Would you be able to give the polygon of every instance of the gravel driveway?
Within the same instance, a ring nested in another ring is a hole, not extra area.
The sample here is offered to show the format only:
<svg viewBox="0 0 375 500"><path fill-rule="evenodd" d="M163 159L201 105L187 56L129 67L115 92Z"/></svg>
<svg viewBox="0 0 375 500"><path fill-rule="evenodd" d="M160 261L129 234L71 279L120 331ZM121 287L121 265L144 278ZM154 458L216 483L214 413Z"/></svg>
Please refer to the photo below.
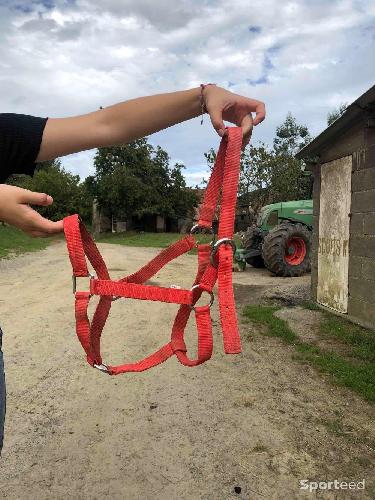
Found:
<svg viewBox="0 0 375 500"><path fill-rule="evenodd" d="M347 390L335 387L314 370L292 360L293 350L278 339L263 336L246 323L242 323L243 355L224 356L222 349L217 310L213 307L215 342L213 359L199 368L186 369L173 358L155 369L142 373L109 377L89 367L74 333L73 297L71 291L71 271L64 243L59 242L40 252L0 262L0 317L5 336L4 345L8 385L8 413L5 445L0 467L0 497L8 499L100 499L107 496L113 499L281 499L316 498L315 494L300 491L298 481L304 479L367 480L365 492L325 492L324 498L372 498L370 487L370 459L374 440L373 413L371 407ZM103 337L103 359L111 364L139 359L167 342L177 305L121 300L115 303ZM246 302L257 300L261 293L297 285L306 289L309 277L294 279L275 279L265 271L250 268L244 273L234 273L239 311ZM157 252L151 248L134 248L102 244L101 249L114 279L130 273L147 261ZM190 287L196 268L196 256L184 256L159 273L152 281L160 284ZM195 338L194 321L190 321L187 341L194 352ZM340 433L327 423L339 420L344 431Z"/></svg>

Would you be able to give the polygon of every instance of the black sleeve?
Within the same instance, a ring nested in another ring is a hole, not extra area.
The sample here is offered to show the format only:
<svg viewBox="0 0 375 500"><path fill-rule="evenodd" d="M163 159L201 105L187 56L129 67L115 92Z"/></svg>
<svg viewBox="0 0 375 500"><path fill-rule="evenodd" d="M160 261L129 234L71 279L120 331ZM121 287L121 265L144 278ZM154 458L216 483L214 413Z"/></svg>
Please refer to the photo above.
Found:
<svg viewBox="0 0 375 500"><path fill-rule="evenodd" d="M35 161L39 152L44 129L48 118L41 118L22 114L0 113L0 183L5 181L9 175L15 173L33 175L35 167Z"/></svg>

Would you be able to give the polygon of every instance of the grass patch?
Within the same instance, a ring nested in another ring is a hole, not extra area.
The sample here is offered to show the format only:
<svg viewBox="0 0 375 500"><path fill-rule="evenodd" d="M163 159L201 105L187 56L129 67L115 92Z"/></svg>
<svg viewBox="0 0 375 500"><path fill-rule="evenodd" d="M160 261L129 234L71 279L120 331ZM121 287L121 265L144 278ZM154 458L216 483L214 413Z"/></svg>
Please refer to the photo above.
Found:
<svg viewBox="0 0 375 500"><path fill-rule="evenodd" d="M352 346L352 356L360 360L369 361L375 364L375 337L374 333L348 321L342 318L332 315L325 314L323 321L321 323L321 330L324 335L334 337L346 344Z"/></svg>
<svg viewBox="0 0 375 500"><path fill-rule="evenodd" d="M287 343L295 346L296 354L292 358L305 363L309 363L323 373L329 374L338 385L347 387L357 392L365 399L371 402L375 402L375 333L366 330L343 319L325 312L320 327L323 338L332 337L352 347L350 354L353 360L345 359L333 351L323 350L317 346L301 341L290 328L287 322L274 316L274 313L281 307L273 306L251 305L244 308L244 316L255 323L266 325L268 335L281 338Z"/></svg>
<svg viewBox="0 0 375 500"><path fill-rule="evenodd" d="M138 247L165 248L186 236L186 234L174 233L155 233L147 232L141 233L133 231L129 231L127 232L114 234L108 233L98 237L97 241L100 243L119 244L125 246ZM195 240L199 243L207 244L212 242L212 235L208 234L195 234ZM240 247L241 243L239 238L235 237L234 240L238 248ZM191 254L197 254L197 248L195 247L187 253Z"/></svg>
<svg viewBox="0 0 375 500"><path fill-rule="evenodd" d="M98 242L103 243L119 244L122 245L136 247L144 247L165 248L185 236L178 233L150 233L148 232L140 233L129 231L128 232L111 234L113 233L105 234L98 238ZM210 236L206 239L210 242Z"/></svg>
<svg viewBox="0 0 375 500"><path fill-rule="evenodd" d="M173 243L185 237L187 234L173 233L159 233L127 231L123 233L106 233L100 236L97 241L101 243L120 244L120 245L138 247L166 248ZM211 243L212 239L212 235L208 234L197 234L195 237L196 241L200 243ZM240 238L236 237L234 239L237 246L239 248L241 244Z"/></svg>
<svg viewBox="0 0 375 500"><path fill-rule="evenodd" d="M245 307L244 313L245 317L256 323L265 325L268 327L267 334L274 337L279 337L289 344L293 344L299 340L295 333L291 330L286 321L274 316L274 312L280 309L280 307L274 306L268 306L250 305Z"/></svg>
<svg viewBox="0 0 375 500"><path fill-rule="evenodd" d="M43 238L32 238L14 227L0 225L0 258L5 258L15 254L16 255L27 252L37 251L46 248L51 240Z"/></svg>

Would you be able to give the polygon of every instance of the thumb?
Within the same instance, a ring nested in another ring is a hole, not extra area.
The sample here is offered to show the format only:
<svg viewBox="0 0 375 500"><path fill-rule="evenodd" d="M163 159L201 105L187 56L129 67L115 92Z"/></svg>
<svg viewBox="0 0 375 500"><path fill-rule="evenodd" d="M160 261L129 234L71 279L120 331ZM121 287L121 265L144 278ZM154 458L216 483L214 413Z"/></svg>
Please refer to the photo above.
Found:
<svg viewBox="0 0 375 500"><path fill-rule="evenodd" d="M222 137L225 133L225 127L222 116L222 110L218 109L214 109L216 110L209 111L211 122L214 128L220 137Z"/></svg>
<svg viewBox="0 0 375 500"><path fill-rule="evenodd" d="M44 193L38 193L26 190L24 190L21 196L21 203L35 205L44 206L48 206L52 204L54 199L50 196Z"/></svg>

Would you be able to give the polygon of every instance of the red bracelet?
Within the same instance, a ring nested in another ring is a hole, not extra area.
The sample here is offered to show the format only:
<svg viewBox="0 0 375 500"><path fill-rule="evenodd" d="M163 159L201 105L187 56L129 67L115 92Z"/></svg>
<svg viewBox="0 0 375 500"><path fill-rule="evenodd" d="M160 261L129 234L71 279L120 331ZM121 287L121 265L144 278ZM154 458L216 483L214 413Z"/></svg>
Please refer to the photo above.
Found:
<svg viewBox="0 0 375 500"><path fill-rule="evenodd" d="M204 113L207 113L207 109L205 105L204 99L203 92L206 87L210 85L217 85L214 83L208 83L206 84L200 84L200 89L201 89L200 93L201 111L201 125L203 125L203 117Z"/></svg>

